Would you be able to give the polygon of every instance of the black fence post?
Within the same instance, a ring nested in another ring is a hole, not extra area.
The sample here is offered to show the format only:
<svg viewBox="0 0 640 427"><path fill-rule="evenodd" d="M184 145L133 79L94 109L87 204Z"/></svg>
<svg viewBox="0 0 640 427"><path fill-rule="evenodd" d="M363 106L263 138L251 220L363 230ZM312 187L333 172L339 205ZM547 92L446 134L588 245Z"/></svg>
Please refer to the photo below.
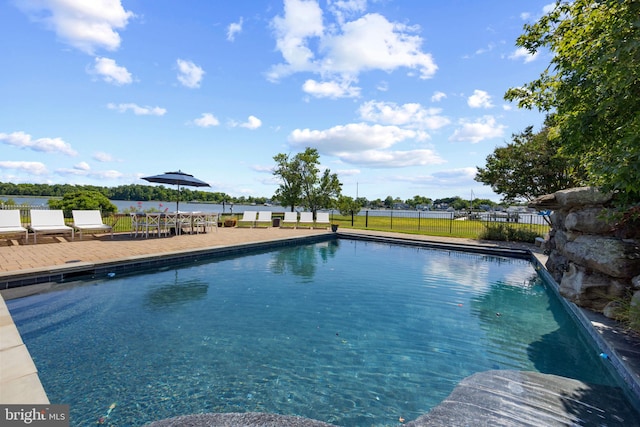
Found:
<svg viewBox="0 0 640 427"><path fill-rule="evenodd" d="M391 210L390 221L390 228L392 231L393 227L393 210Z"/></svg>
<svg viewBox="0 0 640 427"><path fill-rule="evenodd" d="M365 221L365 228L368 228L368 222L369 212L370 211L366 210Z"/></svg>

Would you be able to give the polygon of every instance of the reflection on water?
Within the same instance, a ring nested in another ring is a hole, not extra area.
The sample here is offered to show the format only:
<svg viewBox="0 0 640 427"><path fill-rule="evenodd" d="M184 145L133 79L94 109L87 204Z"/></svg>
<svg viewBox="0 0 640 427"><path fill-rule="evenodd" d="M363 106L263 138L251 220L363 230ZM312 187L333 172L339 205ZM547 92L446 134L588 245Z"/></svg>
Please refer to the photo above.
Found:
<svg viewBox="0 0 640 427"><path fill-rule="evenodd" d="M152 309L163 309L166 307L176 307L190 302L204 299L206 297L209 285L198 279L179 280L179 270L175 270L175 281L172 283L165 284L150 288L145 300L145 305Z"/></svg>
<svg viewBox="0 0 640 427"><path fill-rule="evenodd" d="M319 257L325 263L332 257L334 257L338 249L339 243L338 239L320 243L315 246L311 246L289 247L278 251L274 253L271 262L271 271L275 274L284 274L289 273L311 281L315 274Z"/></svg>

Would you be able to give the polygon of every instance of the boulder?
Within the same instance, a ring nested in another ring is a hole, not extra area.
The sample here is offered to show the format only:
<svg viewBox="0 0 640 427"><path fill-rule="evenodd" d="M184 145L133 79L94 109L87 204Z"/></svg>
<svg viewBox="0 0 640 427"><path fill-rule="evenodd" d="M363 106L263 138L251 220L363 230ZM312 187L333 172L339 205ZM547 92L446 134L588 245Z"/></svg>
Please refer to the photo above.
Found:
<svg viewBox="0 0 640 427"><path fill-rule="evenodd" d="M582 307L598 311L602 311L613 299L620 298L624 293L625 286L617 281L613 280L605 275L589 271L584 268L574 263L570 263L567 272L565 272L560 283L559 291L562 296Z"/></svg>
<svg viewBox="0 0 640 427"><path fill-rule="evenodd" d="M560 207L566 209L577 206L586 206L603 205L611 201L612 197L612 193L604 193L593 187L580 187L558 191L554 195L556 200Z"/></svg>
<svg viewBox="0 0 640 427"><path fill-rule="evenodd" d="M630 279L634 276L640 274L640 246L637 242L629 240L622 240L611 237L600 236L596 235L582 235L577 237L572 241L567 241L564 245L561 251L563 255L573 262L594 270L611 276L615 278L626 278Z"/></svg>
<svg viewBox="0 0 640 427"><path fill-rule="evenodd" d="M565 230L591 234L605 234L613 229L613 224L607 220L606 216L611 214L610 210L597 207L592 207L573 211L567 214L564 223Z"/></svg>

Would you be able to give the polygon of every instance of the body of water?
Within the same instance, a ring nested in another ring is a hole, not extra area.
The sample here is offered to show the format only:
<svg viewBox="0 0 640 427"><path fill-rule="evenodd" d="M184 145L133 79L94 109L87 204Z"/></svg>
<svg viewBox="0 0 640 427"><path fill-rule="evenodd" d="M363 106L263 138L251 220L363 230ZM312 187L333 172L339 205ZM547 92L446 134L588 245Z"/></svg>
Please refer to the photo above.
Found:
<svg viewBox="0 0 640 427"><path fill-rule="evenodd" d="M49 293L7 301L8 308L33 358L51 403L70 404L72 426L93 425L108 412L107 425L141 425L152 421L191 413L259 411L302 416L344 426L396 425L400 417L411 421L443 401L462 379L477 372L495 369L535 371L578 379L587 382L617 386L617 379L528 261L475 254L340 239L335 241L284 248L151 271L56 285Z"/></svg>

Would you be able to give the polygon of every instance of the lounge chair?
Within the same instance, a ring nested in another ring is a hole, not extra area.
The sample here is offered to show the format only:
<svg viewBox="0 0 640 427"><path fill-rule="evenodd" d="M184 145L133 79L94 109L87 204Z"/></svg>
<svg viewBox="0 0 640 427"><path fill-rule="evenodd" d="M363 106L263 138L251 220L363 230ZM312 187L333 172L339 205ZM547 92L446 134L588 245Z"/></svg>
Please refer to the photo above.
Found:
<svg viewBox="0 0 640 427"><path fill-rule="evenodd" d="M28 229L22 226L20 215L20 211L17 209L13 210L0 210L0 235L15 235L24 233L25 237L25 242L28 242Z"/></svg>
<svg viewBox="0 0 640 427"><path fill-rule="evenodd" d="M73 227L80 232L80 240L82 240L83 232L88 231L98 231L111 232L111 238L113 238L113 230L111 226L103 223L101 212L98 210L72 210L73 222Z"/></svg>
<svg viewBox="0 0 640 427"><path fill-rule="evenodd" d="M312 228L314 224L313 216L313 212L300 212L300 218L298 222L298 226L301 227L305 227Z"/></svg>
<svg viewBox="0 0 640 427"><path fill-rule="evenodd" d="M249 227L254 227L255 225L256 220L257 216L257 211L244 211L243 216L242 218L238 220L238 227L242 226L243 225L249 224Z"/></svg>
<svg viewBox="0 0 640 427"><path fill-rule="evenodd" d="M272 212L270 211L260 211L259 210L257 219L255 223L256 227L260 226L265 227L270 227L272 224Z"/></svg>
<svg viewBox="0 0 640 427"><path fill-rule="evenodd" d="M38 234L62 234L71 233L72 241L74 238L74 228L66 225L64 221L63 210L43 210L33 209L30 210L31 224L29 228L33 233L34 239L34 243L36 243Z"/></svg>
<svg viewBox="0 0 640 427"><path fill-rule="evenodd" d="M330 223L329 213L327 212L317 212L316 215L316 220L314 224L314 228L325 228L329 227Z"/></svg>
<svg viewBox="0 0 640 427"><path fill-rule="evenodd" d="M285 212L284 215L284 219L280 222L280 226L281 228L285 228L289 227L294 228L297 226L298 220L298 213L296 212Z"/></svg>

